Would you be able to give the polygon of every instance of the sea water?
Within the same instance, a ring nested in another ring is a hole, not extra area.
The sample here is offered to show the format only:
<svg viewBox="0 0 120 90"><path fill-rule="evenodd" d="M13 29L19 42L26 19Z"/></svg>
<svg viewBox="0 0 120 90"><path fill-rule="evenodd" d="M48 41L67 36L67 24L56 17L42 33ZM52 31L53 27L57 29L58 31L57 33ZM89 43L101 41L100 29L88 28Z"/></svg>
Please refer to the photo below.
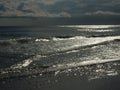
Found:
<svg viewBox="0 0 120 90"><path fill-rule="evenodd" d="M119 75L120 71L118 67L119 67L120 63L119 64L120 56L120 25L55 25L57 26L41 27L1 27L0 30L0 79L8 78L6 79L17 77L21 77L40 74L43 73L55 72L55 74L64 70L70 71L72 67L74 71L74 69L80 67L86 66L93 67L90 65L98 65L91 73L90 71L92 69L88 70L90 73L88 76L91 75L95 76L88 79L92 79L97 77L101 77L101 74L96 74L98 73L102 73L102 76L106 76ZM102 67L98 68L99 66L103 64L103 65L108 62L107 67ZM81 72L86 72L86 70L82 70Z"/></svg>

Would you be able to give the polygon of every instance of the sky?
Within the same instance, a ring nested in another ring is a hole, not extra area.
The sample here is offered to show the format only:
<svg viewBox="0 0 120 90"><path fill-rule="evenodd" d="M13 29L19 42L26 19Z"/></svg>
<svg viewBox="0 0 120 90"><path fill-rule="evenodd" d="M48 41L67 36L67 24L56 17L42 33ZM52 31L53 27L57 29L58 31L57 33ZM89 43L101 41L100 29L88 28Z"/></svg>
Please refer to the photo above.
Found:
<svg viewBox="0 0 120 90"><path fill-rule="evenodd" d="M43 17L79 17L87 15L88 16L120 16L120 0L0 0L0 16L10 17L11 16L20 16Z"/></svg>

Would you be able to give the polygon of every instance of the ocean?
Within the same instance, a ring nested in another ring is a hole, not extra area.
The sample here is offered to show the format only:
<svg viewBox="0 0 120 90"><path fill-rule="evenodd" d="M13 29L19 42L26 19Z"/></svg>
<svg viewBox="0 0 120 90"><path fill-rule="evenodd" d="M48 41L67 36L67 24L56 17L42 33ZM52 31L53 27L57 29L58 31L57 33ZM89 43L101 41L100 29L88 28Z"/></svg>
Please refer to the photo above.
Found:
<svg viewBox="0 0 120 90"><path fill-rule="evenodd" d="M85 90L97 90L101 89L107 90L103 84L101 80L106 81L104 80L108 80L104 83L110 87L108 82L117 80L119 83L120 71L120 61L119 63L120 57L120 25L54 25L56 26L38 27L40 26L34 27L24 27L26 26L20 27L18 26L0 27L0 90L61 90L63 86L70 89L70 85L69 87L68 84L75 84L72 86ZM89 83L94 83L90 85L94 86L93 84L97 83L95 88L90 89L84 86L78 86L79 83L90 86ZM100 87L96 89L97 85ZM101 88L99 85L102 85ZM60 86L61 83L61 88Z"/></svg>

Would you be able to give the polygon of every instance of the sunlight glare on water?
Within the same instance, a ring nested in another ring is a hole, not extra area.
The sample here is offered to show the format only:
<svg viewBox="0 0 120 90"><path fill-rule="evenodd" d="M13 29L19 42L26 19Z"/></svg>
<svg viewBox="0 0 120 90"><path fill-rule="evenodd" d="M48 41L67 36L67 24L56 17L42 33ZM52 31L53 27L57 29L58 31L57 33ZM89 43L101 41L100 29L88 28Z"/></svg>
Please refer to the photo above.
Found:
<svg viewBox="0 0 120 90"><path fill-rule="evenodd" d="M120 27L120 25L65 25L63 26L58 26L61 27L65 27L78 28L89 28L93 29L104 28L109 28Z"/></svg>

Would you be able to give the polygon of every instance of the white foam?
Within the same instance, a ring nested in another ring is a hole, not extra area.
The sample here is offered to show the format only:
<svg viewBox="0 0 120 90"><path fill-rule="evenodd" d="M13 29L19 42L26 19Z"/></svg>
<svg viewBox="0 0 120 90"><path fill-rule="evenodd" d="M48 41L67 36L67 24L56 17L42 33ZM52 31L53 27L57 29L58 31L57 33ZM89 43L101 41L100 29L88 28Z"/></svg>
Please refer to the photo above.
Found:
<svg viewBox="0 0 120 90"><path fill-rule="evenodd" d="M110 76L114 76L118 75L118 72L115 70L111 70L107 71L106 69L101 69L99 70L100 69L96 70L98 72L92 72L95 74L88 77L90 78L87 79L91 80L98 79L104 77Z"/></svg>
<svg viewBox="0 0 120 90"><path fill-rule="evenodd" d="M26 60L25 63L22 64L22 67L26 67L33 61L31 60Z"/></svg>
<svg viewBox="0 0 120 90"><path fill-rule="evenodd" d="M53 43L52 46L50 44L50 47L52 47L52 49L59 52L60 51L69 51L65 53L77 52L79 51L73 51L77 49L77 48L81 49L80 48L92 46L92 45L95 46L105 42L109 42L108 43L117 39L120 39L120 36L114 36L100 37L89 37L75 36L76 37L67 38L63 38L61 39L57 38L56 41L52 42ZM94 46L93 49L95 48Z"/></svg>
<svg viewBox="0 0 120 90"><path fill-rule="evenodd" d="M49 68L48 71L52 71L61 70L72 68L74 68L80 66L85 66L90 65L99 64L111 62L120 61L120 58L115 58L117 59L102 59L104 60L98 59L92 60L79 62L76 62L64 64L59 64L55 65L54 64L55 68L53 67Z"/></svg>
<svg viewBox="0 0 120 90"><path fill-rule="evenodd" d="M37 39L34 41L38 42L43 41L48 42L50 40L48 39Z"/></svg>
<svg viewBox="0 0 120 90"><path fill-rule="evenodd" d="M85 41L83 40L87 41L91 41L89 42L94 41L99 41L97 42L107 41L116 39L120 39L120 36L115 36L101 37L90 37L78 36L74 36L76 37L66 38L55 38L54 36L53 40L56 41L69 40L76 40ZM101 41L101 40L102 40L103 41Z"/></svg>
<svg viewBox="0 0 120 90"><path fill-rule="evenodd" d="M12 69L20 69L28 66L34 61L30 59L27 59L25 60L21 63L11 66Z"/></svg>
<svg viewBox="0 0 120 90"><path fill-rule="evenodd" d="M79 39L83 39L87 37L79 36L74 36L76 37L64 38L60 38L52 37L54 38L51 40L56 41L68 40L72 40Z"/></svg>
<svg viewBox="0 0 120 90"><path fill-rule="evenodd" d="M113 73L109 73L106 75L110 76L114 76L118 75L118 72L111 72Z"/></svg>
<svg viewBox="0 0 120 90"><path fill-rule="evenodd" d="M54 47L58 49L56 50L67 50L77 48L84 46L92 45L97 44L99 44L108 41L106 42L112 41L116 39L120 39L120 36L115 36L101 37L87 37L89 38L80 36L76 36L74 37L62 39L58 39L60 38L56 39L56 40L54 44L56 47Z"/></svg>
<svg viewBox="0 0 120 90"><path fill-rule="evenodd" d="M70 53L79 52L81 50L73 50L71 51L65 52L69 54Z"/></svg>

